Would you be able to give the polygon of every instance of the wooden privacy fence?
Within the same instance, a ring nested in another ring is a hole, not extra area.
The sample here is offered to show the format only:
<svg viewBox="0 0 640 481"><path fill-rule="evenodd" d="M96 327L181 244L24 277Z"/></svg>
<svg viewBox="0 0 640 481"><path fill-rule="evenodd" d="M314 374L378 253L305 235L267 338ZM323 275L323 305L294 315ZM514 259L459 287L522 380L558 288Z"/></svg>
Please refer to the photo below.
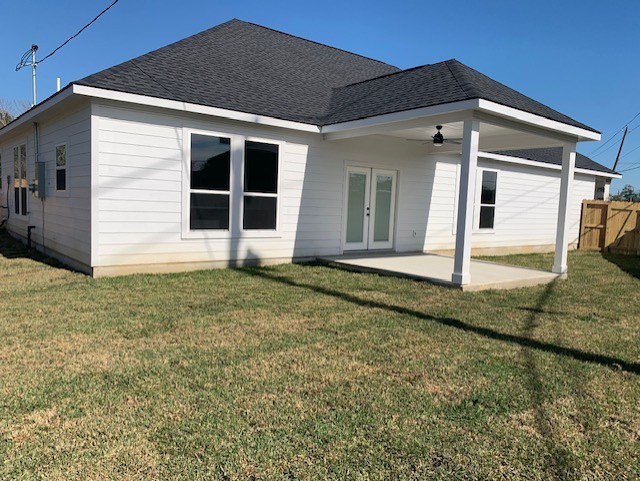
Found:
<svg viewBox="0 0 640 481"><path fill-rule="evenodd" d="M623 254L640 255L640 202L611 201L583 200L582 209L579 248L587 250L597 250Z"/></svg>

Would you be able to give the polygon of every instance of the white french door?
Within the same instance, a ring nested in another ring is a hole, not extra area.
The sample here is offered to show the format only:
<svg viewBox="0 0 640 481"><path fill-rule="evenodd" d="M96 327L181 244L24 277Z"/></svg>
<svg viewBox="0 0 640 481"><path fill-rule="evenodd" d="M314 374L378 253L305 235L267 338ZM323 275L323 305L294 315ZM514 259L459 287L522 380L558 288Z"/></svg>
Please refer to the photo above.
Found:
<svg viewBox="0 0 640 481"><path fill-rule="evenodd" d="M344 250L360 250L389 249L393 247L397 171L348 166L346 170L345 226L343 239Z"/></svg>

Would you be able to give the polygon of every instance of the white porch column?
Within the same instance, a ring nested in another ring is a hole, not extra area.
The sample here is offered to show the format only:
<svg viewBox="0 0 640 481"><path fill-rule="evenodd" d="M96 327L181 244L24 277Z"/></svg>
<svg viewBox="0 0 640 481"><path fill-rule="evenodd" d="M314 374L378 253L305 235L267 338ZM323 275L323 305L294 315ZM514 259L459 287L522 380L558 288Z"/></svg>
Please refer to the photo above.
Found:
<svg viewBox="0 0 640 481"><path fill-rule="evenodd" d="M572 199L572 187L574 176L575 167L576 147L575 143L563 144L562 164L560 192L560 197L557 224L556 240L554 264L552 270L555 273L565 275L567 271L567 258L569 238L568 227L568 219L570 211Z"/></svg>
<svg viewBox="0 0 640 481"><path fill-rule="evenodd" d="M452 276L452 282L457 285L469 284L471 279L470 271L471 243L477 162L479 141L479 121L474 119L468 119L464 121L460 179L455 250L454 269Z"/></svg>

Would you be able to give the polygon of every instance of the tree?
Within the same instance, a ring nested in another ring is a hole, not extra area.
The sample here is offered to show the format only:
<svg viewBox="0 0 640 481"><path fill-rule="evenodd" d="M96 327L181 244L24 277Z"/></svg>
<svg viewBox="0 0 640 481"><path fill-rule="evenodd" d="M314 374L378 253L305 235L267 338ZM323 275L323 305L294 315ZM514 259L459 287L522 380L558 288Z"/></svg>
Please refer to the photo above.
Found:
<svg viewBox="0 0 640 481"><path fill-rule="evenodd" d="M26 111L31 107L30 103L28 101L20 100L12 100L4 98L0 98L0 127L4 126Z"/></svg>
<svg viewBox="0 0 640 481"><path fill-rule="evenodd" d="M617 194L611 196L609 200L620 201L629 201L627 202L636 201L640 201L640 191L636 191L633 186L629 185L625 185Z"/></svg>

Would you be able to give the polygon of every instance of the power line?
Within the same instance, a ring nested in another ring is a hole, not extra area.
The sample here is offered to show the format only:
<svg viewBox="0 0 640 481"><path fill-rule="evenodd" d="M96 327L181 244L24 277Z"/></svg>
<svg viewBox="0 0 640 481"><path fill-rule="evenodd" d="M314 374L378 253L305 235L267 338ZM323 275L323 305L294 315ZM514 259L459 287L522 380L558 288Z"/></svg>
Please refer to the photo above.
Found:
<svg viewBox="0 0 640 481"><path fill-rule="evenodd" d="M626 123L614 134L610 137L602 144L589 153L588 155L591 156L599 155L605 151L595 154L607 145L624 130L624 128L632 123L636 118L640 117L640 112L638 112L630 121ZM612 147L610 147L606 150L608 150ZM635 126L634 131L636 127Z"/></svg>
<svg viewBox="0 0 640 481"><path fill-rule="evenodd" d="M111 4L102 11L94 18L88 23L80 29L77 33L70 37L64 42L50 53L40 60L38 63L41 63L53 55L71 41L79 35L96 21L104 14L116 4L120 1L118 0L114 0Z"/></svg>

